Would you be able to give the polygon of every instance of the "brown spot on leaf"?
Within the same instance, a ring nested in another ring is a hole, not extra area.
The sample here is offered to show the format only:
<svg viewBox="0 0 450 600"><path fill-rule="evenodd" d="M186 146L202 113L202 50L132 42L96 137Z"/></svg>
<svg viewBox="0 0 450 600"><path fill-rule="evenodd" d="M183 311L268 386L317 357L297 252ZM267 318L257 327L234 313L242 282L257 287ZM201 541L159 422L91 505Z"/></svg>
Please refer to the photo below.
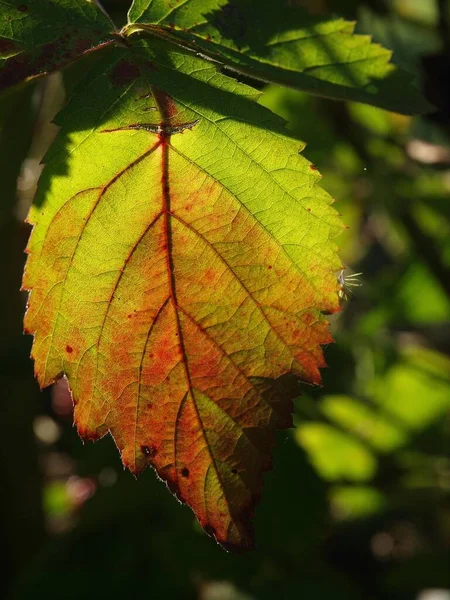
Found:
<svg viewBox="0 0 450 600"><path fill-rule="evenodd" d="M66 351L67 353L71 353L73 352L73 348L69 345L66 346Z"/></svg>
<svg viewBox="0 0 450 600"><path fill-rule="evenodd" d="M0 55L6 55L10 54L19 50L19 48L20 48L18 44L11 40L5 39L0 39Z"/></svg>
<svg viewBox="0 0 450 600"><path fill-rule="evenodd" d="M311 162L310 167L310 169L314 171L317 171L317 167L313 164Z"/></svg>
<svg viewBox="0 0 450 600"><path fill-rule="evenodd" d="M147 446L143 445L145 446L141 446L141 449L144 454L150 458L154 458L157 454L158 452L157 448L153 445Z"/></svg>
<svg viewBox="0 0 450 600"><path fill-rule="evenodd" d="M190 473L189 469L185 467L181 470L181 475L186 478L188 478Z"/></svg>
<svg viewBox="0 0 450 600"><path fill-rule="evenodd" d="M128 61L123 59L116 64L112 72L110 77L113 85L119 86L123 86L131 84L134 81L140 76L140 70L138 66Z"/></svg>

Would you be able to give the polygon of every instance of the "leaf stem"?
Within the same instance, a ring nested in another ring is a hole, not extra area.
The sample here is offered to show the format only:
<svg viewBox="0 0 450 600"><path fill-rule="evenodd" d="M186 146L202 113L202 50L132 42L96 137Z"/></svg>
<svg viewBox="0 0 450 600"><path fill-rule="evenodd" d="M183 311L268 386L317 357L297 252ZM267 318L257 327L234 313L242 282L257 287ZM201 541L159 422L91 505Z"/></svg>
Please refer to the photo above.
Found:
<svg viewBox="0 0 450 600"><path fill-rule="evenodd" d="M93 1L102 13L105 15L112 25L115 33L118 33L119 31L116 26L109 14L106 10L102 5L100 1L101 0L93 0Z"/></svg>

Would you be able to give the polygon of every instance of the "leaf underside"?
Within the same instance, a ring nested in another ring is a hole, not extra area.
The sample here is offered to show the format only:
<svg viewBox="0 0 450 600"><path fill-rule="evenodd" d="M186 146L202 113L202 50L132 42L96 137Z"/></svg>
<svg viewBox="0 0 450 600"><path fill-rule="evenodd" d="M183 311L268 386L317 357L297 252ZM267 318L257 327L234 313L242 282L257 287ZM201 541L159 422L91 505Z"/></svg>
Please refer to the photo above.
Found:
<svg viewBox="0 0 450 600"><path fill-rule="evenodd" d="M219 73L215 66L162 41L138 41L128 49L108 48L57 119L62 129L50 151L29 221L34 225L23 286L31 292L25 322L26 330L34 334L33 356L40 385L46 386L65 373L75 401L75 420L81 437L95 440L110 431L121 453L124 464L136 474L150 464L178 498L192 507L203 527L228 549L250 549L254 543L250 518L261 492L262 473L269 468L274 429L291 426L292 398L298 394L296 379L318 384L323 361L321 345L331 342L327 320L321 315L339 310L336 248L333 240L343 228L328 196L318 185L319 174L299 153L299 142L289 138L280 119L256 103L257 92Z"/></svg>

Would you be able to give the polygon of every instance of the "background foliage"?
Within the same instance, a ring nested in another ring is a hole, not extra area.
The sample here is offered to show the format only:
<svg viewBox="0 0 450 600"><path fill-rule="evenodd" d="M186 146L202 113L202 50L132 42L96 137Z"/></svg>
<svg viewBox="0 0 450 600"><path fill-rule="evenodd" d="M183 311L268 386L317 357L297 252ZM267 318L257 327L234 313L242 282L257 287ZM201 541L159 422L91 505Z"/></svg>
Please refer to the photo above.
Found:
<svg viewBox="0 0 450 600"><path fill-rule="evenodd" d="M3 191L0 207L0 256L2 275L0 338L1 419L0 474L3 484L0 528L8 558L1 584L10 598L144 597L193 598L213 600L288 598L333 599L433 599L428 589L449 589L448 556L450 541L450 356L450 171L449 8L447 2L430 0L364 1L342 0L299 2L312 9L358 19L358 29L395 50L394 60L404 68L418 73L428 96L441 110L429 116L412 119L362 105L334 103L278 88L269 88L261 101L288 120L290 129L309 144L304 154L322 170L324 187L334 196L350 230L340 238L344 263L365 275L342 313L332 320L336 344L327 347L323 389L305 388L296 403L296 429L279 434L274 471L266 476L263 500L256 517L258 550L245 556L226 555L203 534L189 509L177 505L153 473L147 472L137 481L123 469L111 439L83 446L72 426L72 406L63 382L41 394L34 382L29 354L31 339L21 335L25 297L19 291L28 227L22 223L32 196L43 155L57 129L49 122L86 66L82 63L33 86L21 87L3 99L0 108L0 167ZM120 23L127 1L104 2Z"/></svg>

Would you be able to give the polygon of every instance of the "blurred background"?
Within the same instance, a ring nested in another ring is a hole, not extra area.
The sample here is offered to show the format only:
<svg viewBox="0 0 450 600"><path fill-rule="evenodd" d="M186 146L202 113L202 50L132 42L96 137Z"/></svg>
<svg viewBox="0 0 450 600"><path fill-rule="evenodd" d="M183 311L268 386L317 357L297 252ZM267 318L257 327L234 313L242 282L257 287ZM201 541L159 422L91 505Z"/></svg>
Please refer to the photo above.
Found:
<svg viewBox="0 0 450 600"><path fill-rule="evenodd" d="M0 103L0 266L2 277L0 300L0 505L0 536L5 558L1 560L0 595L11 599L166 598L209 600L323 599L450 600L450 25L450 3L445 0L289 0L320 14L338 15L358 20L358 29L394 50L394 62L413 73L437 111L414 119L355 104L336 103L281 88L268 88L261 102L286 119L291 130L308 144L305 154L323 173L323 186L338 200L336 205L349 229L340 239L343 261L349 272L362 272L362 287L352 288L341 314L331 318L335 344L325 348L327 364L321 389L304 386L302 396L296 402L295 429L278 434L274 471L266 475L263 498L255 516L258 550L238 557L226 553L202 532L189 508L180 506L151 470L137 480L123 468L111 437L83 445L73 427L71 401L64 381L40 393L34 378L30 355L31 337L21 335L26 296L19 291L29 227L23 223L41 170L40 161L58 129L49 123L86 67L86 61L37 83L16 90ZM129 1L103 1L120 25Z"/></svg>

